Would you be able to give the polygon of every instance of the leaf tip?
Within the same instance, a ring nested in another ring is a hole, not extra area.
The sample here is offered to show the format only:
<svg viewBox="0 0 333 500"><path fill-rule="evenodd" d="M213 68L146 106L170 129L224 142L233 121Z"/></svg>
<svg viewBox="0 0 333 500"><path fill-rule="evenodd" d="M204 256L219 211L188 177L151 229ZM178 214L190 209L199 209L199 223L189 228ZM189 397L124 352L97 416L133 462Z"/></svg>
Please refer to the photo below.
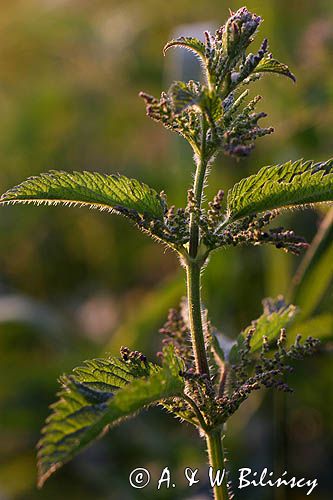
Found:
<svg viewBox="0 0 333 500"><path fill-rule="evenodd" d="M42 489L45 483L50 477L52 475L64 464L57 462L59 463L52 464L49 468L45 469L40 461L38 461L37 465L38 469L37 476L37 480L36 485L37 483L37 487L40 491Z"/></svg>

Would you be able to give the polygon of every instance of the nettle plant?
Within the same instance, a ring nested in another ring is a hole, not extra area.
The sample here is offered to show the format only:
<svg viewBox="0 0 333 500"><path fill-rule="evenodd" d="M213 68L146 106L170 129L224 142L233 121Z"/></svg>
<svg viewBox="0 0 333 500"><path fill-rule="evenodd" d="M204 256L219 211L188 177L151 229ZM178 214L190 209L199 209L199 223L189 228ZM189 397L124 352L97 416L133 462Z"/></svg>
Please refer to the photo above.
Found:
<svg viewBox="0 0 333 500"><path fill-rule="evenodd" d="M283 210L333 200L333 160L318 163L300 160L262 168L255 174L244 178L229 190L225 201L224 192L219 190L213 200L204 205L203 196L209 172L219 151L237 158L249 155L256 139L272 132L272 127L261 127L258 123L265 113L255 111L259 95L247 103L248 91L246 87L265 73L274 73L296 80L287 66L275 60L268 51L268 43L265 39L256 54L246 52L261 22L261 18L242 7L235 13L231 12L228 20L215 34L205 33L205 43L195 38L181 37L166 44L164 52L173 47L184 47L198 56L203 72L203 82L176 82L157 99L145 93L140 94L146 103L147 115L183 137L193 149L195 166L194 184L188 191L186 208L177 208L168 205L165 193L159 193L141 182L118 175L104 175L100 173L51 171L28 179L2 196L1 204L26 203L79 205L123 215L148 235L172 249L178 256L187 278L187 297L182 300L179 309L172 309L163 328L164 341L159 365L148 361L142 353L121 347L120 356L91 360L61 378L61 391L43 430L38 447L39 487L55 471L108 429L149 406L158 405L197 428L201 437L206 439L210 466L216 471L225 467L222 436L226 421L253 392L264 386L290 392L284 376L291 370L290 361L312 353L317 345L316 339L297 337L295 343L288 342L286 328L296 315L296 306L285 303L283 299L264 299L262 315L240 334L231 349L223 349L222 335L209 322L207 311L201 303L201 276L212 252L229 246L272 244L276 247L297 254L307 246L304 239L281 227L271 228L270 224ZM215 499L231 499L230 485L225 481L214 486Z"/></svg>

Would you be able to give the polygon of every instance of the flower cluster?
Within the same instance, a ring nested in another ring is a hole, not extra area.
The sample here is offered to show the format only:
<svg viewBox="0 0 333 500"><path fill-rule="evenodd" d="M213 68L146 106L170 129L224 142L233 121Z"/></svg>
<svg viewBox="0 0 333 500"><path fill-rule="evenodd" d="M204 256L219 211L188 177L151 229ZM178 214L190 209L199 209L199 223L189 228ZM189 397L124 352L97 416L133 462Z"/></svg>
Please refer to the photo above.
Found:
<svg viewBox="0 0 333 500"><path fill-rule="evenodd" d="M177 208L173 205L167 208L165 194L161 193L164 198L165 208L163 219L154 218L146 214L142 215L135 211L118 207L117 210L133 221L140 229L165 242L178 248L187 244L190 238L189 226L190 216L194 214L202 235L202 242L210 251L231 245L248 244L258 245L267 244L272 244L277 248L297 255L308 246L304 238L296 235L292 230L288 230L280 226L264 230L263 228L269 224L279 214L278 210L268 211L261 215L254 214L231 223L224 228L225 212L222 206L224 193L221 189L208 205L208 210L198 208L195 203L193 190L191 188L188 192L187 208Z"/></svg>
<svg viewBox="0 0 333 500"><path fill-rule="evenodd" d="M123 346L120 349L120 354L123 361L128 362L142 362L146 364L147 362L147 357L142 353L138 351L132 351L128 348Z"/></svg>
<svg viewBox="0 0 333 500"><path fill-rule="evenodd" d="M215 227L209 224L211 217L207 217L208 222L203 233L203 240L210 249L214 249L230 245L248 244L259 245L268 243L273 244L276 248L281 249L294 254L299 255L302 250L306 249L308 245L304 238L296 235L292 230L287 230L281 226L264 230L264 227L268 225L278 215L278 211L268 211L261 215L254 215L244 218L239 221L229 224L226 228L218 229L222 226L221 221L222 216L216 213L214 221Z"/></svg>
<svg viewBox="0 0 333 500"><path fill-rule="evenodd" d="M168 208L165 194L162 192L160 196L164 203L164 213L163 218L156 218L147 213L141 214L135 210L126 209L126 208L118 206L116 208L118 212L124 215L135 223L141 230L162 241L170 244L180 246L186 244L189 239L189 210L182 208L175 209L177 208L173 205Z"/></svg>
<svg viewBox="0 0 333 500"><path fill-rule="evenodd" d="M249 91L238 92L241 87L260 78L263 73L269 72L283 75L295 80L287 66L275 60L268 52L268 43L266 39L262 42L260 49L256 54L245 54L261 22L261 18L251 13L244 7L231 14L226 24L219 28L214 35L205 31L205 43L196 38L182 37L168 42L164 49L164 53L171 47L181 46L191 51L200 59L203 70L204 82L174 82L167 92L163 92L158 99L144 92L139 93L146 103L147 115L156 121L160 122L167 128L183 136L191 145L195 153L202 150L204 145L207 159L212 160L218 151L237 157L247 156L253 148L255 139L270 133L274 130L270 127L260 127L257 122L266 116L265 113L253 111L261 96L256 97L244 107L243 102Z"/></svg>
<svg viewBox="0 0 333 500"><path fill-rule="evenodd" d="M167 321L159 331L164 336L162 343L164 345L173 344L175 350L175 354L182 359L187 370L191 370L193 367L193 351L190 339L190 333L189 328L183 314L184 302L182 302L180 309L170 309L168 315ZM164 354L158 353L160 357Z"/></svg>
<svg viewBox="0 0 333 500"><path fill-rule="evenodd" d="M297 335L293 344L287 346L287 333L285 328L281 328L277 340L270 341L266 334L261 337L261 350L256 338L256 350L252 346L252 341L257 332L257 322L253 322L251 327L247 330L237 348L237 356L233 360L219 356L216 351L214 339L214 329L207 320L206 313L204 316L206 349L210 367L210 375L197 373L195 369L186 310L186 304L184 298L179 309L171 309L165 324L159 331L164 336L163 345L173 344L175 353L184 362L184 368L180 373L185 382L185 399L177 398L163 402L164 407L179 417L201 427L204 421L205 428L215 428L223 424L253 392L258 390L262 387L271 388L286 392L293 392L285 380L285 375L293 371L290 361L299 360L314 353L320 341L310 336L302 343L302 335ZM272 314L285 311L287 307L284 300L280 298L276 300L268 299L264 300L264 313L268 318ZM201 413L201 422L197 417ZM157 355L163 356L162 352Z"/></svg>
<svg viewBox="0 0 333 500"><path fill-rule="evenodd" d="M274 349L266 336L262 337L262 347L259 356L254 356L251 352L251 340L255 332L255 328L249 330L244 341L243 347L239 350L239 360L237 364L231 365L226 388L225 394L216 400L221 413L222 419L226 419L237 410L241 403L245 401L252 392L258 390L262 387L271 388L286 392L293 392L284 379L285 374L290 373L293 369L289 362L292 360L299 360L308 355L312 355L318 346L319 340L309 337L301 344L302 335L298 335L293 345L289 347L286 346L287 337L285 328L282 328Z"/></svg>

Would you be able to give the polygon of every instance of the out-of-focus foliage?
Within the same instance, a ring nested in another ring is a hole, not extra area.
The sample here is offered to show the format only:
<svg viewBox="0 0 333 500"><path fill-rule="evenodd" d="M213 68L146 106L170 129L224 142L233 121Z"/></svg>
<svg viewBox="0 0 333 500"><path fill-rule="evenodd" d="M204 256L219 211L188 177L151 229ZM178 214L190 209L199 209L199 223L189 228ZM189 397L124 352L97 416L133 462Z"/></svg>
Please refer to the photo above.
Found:
<svg viewBox="0 0 333 500"><path fill-rule="evenodd" d="M178 0L177 5L159 0L88 1L84 0L16 0L0 4L0 183L2 192L26 177L54 168L70 171L86 169L137 177L153 187L169 191L169 202L184 206L183 194L193 172L190 150L148 119L138 93L142 88L156 95L174 80L180 80L179 59L170 52L165 60L160 57L165 41L185 31L178 26L186 23L189 35L198 36L196 23L213 31L227 16L230 1ZM159 348L158 327L164 323L166 307L176 305L184 287L184 276L175 274L178 268L177 258L132 229L126 222L101 213L61 207L27 208L15 207L0 209L0 286L0 495L9 500L42 498L35 488L35 444L57 387L56 377L109 348L114 355L122 343L155 353ZM250 175L260 167L302 157L322 161L332 156L333 98L332 46L333 40L333 4L327 0L318 0L315 5L304 0L248 0L247 7L265 19L260 35L269 38L275 54L286 62L298 79L296 85L285 85L282 79L268 76L256 84L254 92L260 93L275 133L260 141L250 159L239 162L221 157L213 172L207 196L212 196L219 187L226 190L246 174ZM175 472L176 492L161 491L160 498L183 498L188 494L182 475L185 466L203 466L204 452L196 449L196 435L157 411L112 432L112 448L107 439L77 459L41 492L47 499L98 498L150 499L156 493L154 487L133 491L128 482L129 471L141 465L150 468L154 480L168 463ZM300 259L271 248L229 248L215 255L204 276L207 302L215 325L232 338L260 313L262 297L287 293ZM296 394L288 398L289 469L320 480L319 500L330 499L329 471L332 465L332 359L327 352L308 362L291 383ZM227 445L241 466L263 467L270 462L271 414L265 405L250 419L262 396L258 393L230 424L231 436ZM328 316L332 310L332 284L326 280L332 260L317 266L316 279L308 281L308 298L314 285L321 292L311 310L304 335L316 335L320 329L312 322L317 318L326 319L326 340ZM297 214L285 215L311 242L325 213L308 210L299 218ZM295 333L302 333L302 320L295 324ZM236 0L231 8L239 8L245 2ZM195 72L198 61L187 67ZM251 497L258 499L258 490Z"/></svg>
<svg viewBox="0 0 333 500"><path fill-rule="evenodd" d="M324 217L318 229L318 231L312 243L298 269L294 277L291 289L291 293L301 308L301 312L302 318L307 318L317 309L321 301L325 296L328 288L331 286L333 273L333 208L331 208Z"/></svg>

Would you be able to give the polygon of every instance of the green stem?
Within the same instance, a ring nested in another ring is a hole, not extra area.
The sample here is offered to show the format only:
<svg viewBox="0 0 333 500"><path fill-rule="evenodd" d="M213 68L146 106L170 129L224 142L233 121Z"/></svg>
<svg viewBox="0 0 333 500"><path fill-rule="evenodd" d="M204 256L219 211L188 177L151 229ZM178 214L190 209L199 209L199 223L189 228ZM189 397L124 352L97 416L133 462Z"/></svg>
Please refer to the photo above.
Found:
<svg viewBox="0 0 333 500"><path fill-rule="evenodd" d="M207 162L205 158L206 142L207 124L204 116L202 116L202 142L201 146L200 157L198 160L193 187L195 204L197 210L200 210L202 201L203 191L206 172L207 166ZM197 212L191 213L190 222L190 231L189 254L192 259L195 259L198 250L199 242L199 233L198 216Z"/></svg>
<svg viewBox="0 0 333 500"><path fill-rule="evenodd" d="M208 450L209 460L210 464L213 469L214 474L213 475L214 479L217 471L220 470L222 474L225 468L224 457L224 453L222 439L222 434L220 430L216 430L206 434L206 438ZM216 484L213 489L214 493L214 500L229 500L229 495L227 485L227 479L225 476L221 485Z"/></svg>
<svg viewBox="0 0 333 500"><path fill-rule="evenodd" d="M208 429L204 418L200 410L194 400L193 400L188 396L185 394L184 393L184 398L189 404L192 408L200 424L202 430L205 431Z"/></svg>
<svg viewBox="0 0 333 500"><path fill-rule="evenodd" d="M190 230L189 255L186 262L187 291L190 329L196 369L198 373L210 376L202 322L201 293L201 271L204 261L197 256L200 243L200 233L198 216L201 206L207 166L206 153L206 142L207 124L204 115L202 115L202 132L201 149L198 161L194 182L194 198L196 211L191 214L190 221ZM209 457L209 463L215 473L219 469L223 474L224 464L224 457L221 430L213 430L206 433L206 438ZM215 500L229 500L226 477L224 478L222 484L214 486L214 496ZM200 424L204 430L207 425L203 426L204 419Z"/></svg>
<svg viewBox="0 0 333 500"><path fill-rule="evenodd" d="M198 159L193 188L196 211L191 214L190 221L189 257L186 264L187 284L187 291L189 314L189 319L196 369L198 373L209 375L209 368L206 353L202 322L201 299L200 289L201 281L201 271L202 263L196 259L200 240L198 213L201 207L203 192L207 163L205 159L207 124L204 115L202 115L202 136L200 154Z"/></svg>
<svg viewBox="0 0 333 500"><path fill-rule="evenodd" d="M201 305L200 284L201 278L200 273L201 269L199 264L195 262L189 262L186 267L187 281L187 290L190 328L192 343L194 354L197 373L209 375L209 369L205 347L202 322Z"/></svg>

